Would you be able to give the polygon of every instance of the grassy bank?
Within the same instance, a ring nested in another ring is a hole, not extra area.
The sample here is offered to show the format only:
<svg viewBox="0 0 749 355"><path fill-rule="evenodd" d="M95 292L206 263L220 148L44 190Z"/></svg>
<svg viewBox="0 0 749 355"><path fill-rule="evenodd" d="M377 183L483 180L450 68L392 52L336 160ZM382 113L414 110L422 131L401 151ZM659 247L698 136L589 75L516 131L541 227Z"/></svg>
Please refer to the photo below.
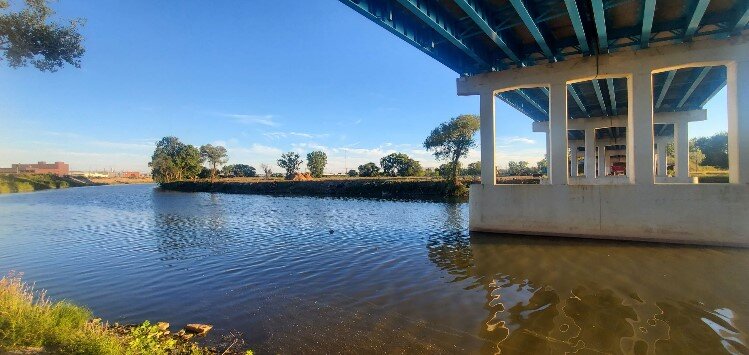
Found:
<svg viewBox="0 0 749 355"><path fill-rule="evenodd" d="M30 192L51 189L56 189L72 187L89 186L98 185L84 178L62 177L50 174L2 174L0 177L0 194L5 193Z"/></svg>
<svg viewBox="0 0 749 355"><path fill-rule="evenodd" d="M200 347L194 343L184 340L175 334L170 334L163 325L152 325L147 321L137 326L111 326L94 318L91 312L85 308L66 302L53 302L48 299L43 291L35 291L17 275L12 274L0 279L0 353L50 354L213 354L218 353L237 354L238 348L220 350Z"/></svg>
<svg viewBox="0 0 749 355"><path fill-rule="evenodd" d="M360 178L343 178L339 179L328 178L319 180L305 181L265 180L254 179L219 181L212 183L208 181L184 181L161 184L161 187L167 190L187 192L214 192L242 194L289 195L326 196L385 198L426 199L433 199L449 197L455 197L456 192L452 185L438 179L394 178L376 178L372 179ZM465 195L465 190L458 191L458 195ZM466 188L469 182L465 181L464 185Z"/></svg>

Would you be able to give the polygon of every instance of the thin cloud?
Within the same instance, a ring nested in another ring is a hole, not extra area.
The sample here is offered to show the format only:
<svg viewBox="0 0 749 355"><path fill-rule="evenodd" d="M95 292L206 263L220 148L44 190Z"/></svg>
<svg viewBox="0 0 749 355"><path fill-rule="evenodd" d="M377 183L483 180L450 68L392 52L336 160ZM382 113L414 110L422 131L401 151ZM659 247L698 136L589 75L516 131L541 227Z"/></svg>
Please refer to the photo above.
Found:
<svg viewBox="0 0 749 355"><path fill-rule="evenodd" d="M233 120L238 123L245 124L256 124L274 127L279 126L279 123L274 120L275 116L270 114L264 115L239 114L231 113L216 113L213 115L229 118Z"/></svg>
<svg viewBox="0 0 749 355"><path fill-rule="evenodd" d="M320 138L326 138L330 136L328 133L318 134L299 132L285 132L278 131L274 132L267 132L262 134L269 139L277 139L293 137L298 137L311 139Z"/></svg>

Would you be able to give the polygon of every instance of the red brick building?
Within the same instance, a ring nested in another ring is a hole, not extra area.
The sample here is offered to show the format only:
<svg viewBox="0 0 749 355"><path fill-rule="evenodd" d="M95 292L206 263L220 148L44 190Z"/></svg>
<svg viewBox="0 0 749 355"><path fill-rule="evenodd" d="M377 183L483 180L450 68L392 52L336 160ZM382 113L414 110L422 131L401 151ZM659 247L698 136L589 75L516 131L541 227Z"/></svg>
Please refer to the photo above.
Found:
<svg viewBox="0 0 749 355"><path fill-rule="evenodd" d="M60 176L69 175L69 164L62 162L57 162L50 164L42 161L35 164L12 164L11 168L0 168L0 173L6 173L17 174L21 173L34 174L52 174Z"/></svg>

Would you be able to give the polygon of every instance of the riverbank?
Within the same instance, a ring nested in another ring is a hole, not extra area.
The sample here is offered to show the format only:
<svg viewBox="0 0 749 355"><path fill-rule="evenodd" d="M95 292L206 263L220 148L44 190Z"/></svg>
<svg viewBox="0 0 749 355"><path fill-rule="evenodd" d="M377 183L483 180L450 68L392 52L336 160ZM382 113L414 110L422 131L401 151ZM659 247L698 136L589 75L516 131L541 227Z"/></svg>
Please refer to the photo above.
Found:
<svg viewBox="0 0 749 355"><path fill-rule="evenodd" d="M307 181L263 180L256 179L217 181L212 183L208 181L183 181L159 184L163 189L172 191L189 192L213 192L237 194L324 196L383 198L425 199L455 198L455 190L451 185L442 180L432 179L366 179L362 178L336 179L329 178L318 180ZM466 187L470 182L464 182Z"/></svg>
<svg viewBox="0 0 749 355"><path fill-rule="evenodd" d="M22 281L20 275L13 274L0 278L0 354L123 354L251 354L251 351L242 351L235 340L230 347L203 347L191 341L196 335L204 335L211 327L203 325L189 325L175 334L169 331L169 324L164 322L153 324L147 321L137 325L124 325L103 323L101 319L95 318L89 310L65 301L52 302L43 290L34 290L32 286Z"/></svg>
<svg viewBox="0 0 749 355"><path fill-rule="evenodd" d="M106 185L129 184L144 184L153 183L153 180L149 178L136 179L118 178L100 178L92 180L81 176L59 176L51 174L2 174L0 177L0 194L24 192L30 192L54 189L60 189L72 187L99 186Z"/></svg>
<svg viewBox="0 0 749 355"><path fill-rule="evenodd" d="M85 178L81 178L68 176L60 176L49 174L4 174L0 176L0 194L23 192L29 192L52 189L58 189L71 187L94 186L101 185Z"/></svg>

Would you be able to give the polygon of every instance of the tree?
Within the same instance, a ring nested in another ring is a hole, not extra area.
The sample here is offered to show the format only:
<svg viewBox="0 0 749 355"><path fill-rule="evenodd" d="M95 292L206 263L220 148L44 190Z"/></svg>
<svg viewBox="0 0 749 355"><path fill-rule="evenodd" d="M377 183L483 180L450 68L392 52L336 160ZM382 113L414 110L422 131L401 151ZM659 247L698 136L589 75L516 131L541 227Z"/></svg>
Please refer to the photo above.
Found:
<svg viewBox="0 0 749 355"><path fill-rule="evenodd" d="M280 167L286 171L286 178L291 179L295 173L296 173L303 162L300 158L299 154L293 152L290 152L282 154L281 159L278 160L277 163Z"/></svg>
<svg viewBox="0 0 749 355"><path fill-rule="evenodd" d="M231 170L232 174L236 177L255 177L256 175L256 170L254 167L244 164L234 164L236 165L231 165L232 169Z"/></svg>
<svg viewBox="0 0 749 355"><path fill-rule="evenodd" d="M543 156L545 157L541 160L537 162L537 164L536 169L538 174L542 175L546 175L547 173L548 167L548 163L547 156Z"/></svg>
<svg viewBox="0 0 749 355"><path fill-rule="evenodd" d="M319 151L314 151L307 154L307 166L312 176L316 178L319 178L323 176L324 167L326 166L327 162L327 156L325 152Z"/></svg>
<svg viewBox="0 0 749 355"><path fill-rule="evenodd" d="M355 170L352 169L348 171L347 175L350 177L354 177L358 176L358 172Z"/></svg>
<svg viewBox="0 0 749 355"><path fill-rule="evenodd" d="M453 162L449 162L447 163L441 164L437 169L439 176L444 178L447 179L451 177L454 171L460 171L461 169L460 163L458 163L458 165L457 170L455 167Z"/></svg>
<svg viewBox="0 0 749 355"><path fill-rule="evenodd" d="M463 171L464 174L470 176L475 176L473 177L480 176L481 174L481 163L482 162L478 161L477 162L469 163L465 169Z"/></svg>
<svg viewBox="0 0 749 355"><path fill-rule="evenodd" d="M458 172L459 160L467 155L470 148L477 146L474 137L475 133L479 130L480 122L479 117L475 115L461 115L441 124L433 130L423 143L425 149L432 151L436 159L441 160L446 160L452 164L453 171L450 174L452 181L457 184L458 182Z"/></svg>
<svg viewBox="0 0 749 355"><path fill-rule="evenodd" d="M224 165L221 170L220 176L226 177L235 176L233 171L234 169L234 165Z"/></svg>
<svg viewBox="0 0 749 355"><path fill-rule="evenodd" d="M511 176L527 176L532 174L531 170L527 161L521 161L517 162L513 161L509 161L508 164L507 174Z"/></svg>
<svg viewBox="0 0 749 355"><path fill-rule="evenodd" d="M375 163L371 162L365 164L358 167L359 176L364 177L373 177L379 175L379 171L380 169Z"/></svg>
<svg viewBox="0 0 749 355"><path fill-rule="evenodd" d="M221 165L225 164L228 160L228 156L226 148L222 146L214 146L210 144L207 144L200 147L200 156L208 163L211 168L211 182L213 182L215 178L217 172L217 168Z"/></svg>
<svg viewBox="0 0 749 355"><path fill-rule="evenodd" d="M419 162L414 160L407 155L402 153L393 153L380 159L380 164L383 170L383 174L390 176L416 176L423 173L423 170Z"/></svg>
<svg viewBox="0 0 749 355"><path fill-rule="evenodd" d="M270 179L271 178L273 174L272 170L270 166L266 164L261 164L261 168L263 171L264 175L266 179Z"/></svg>
<svg viewBox="0 0 749 355"><path fill-rule="evenodd" d="M199 150L191 145L187 145L179 141L178 137L163 137L157 144L149 165L152 169L152 176L154 180L160 183L165 182L170 182L185 179L191 179L197 176L201 170L202 161Z"/></svg>
<svg viewBox="0 0 749 355"><path fill-rule="evenodd" d="M31 64L39 70L53 72L67 63L80 69L80 59L85 51L82 42L83 38L77 28L83 24L83 19L71 20L67 26L48 21L54 12L48 5L48 0L25 0L26 7L20 11L0 14L0 51L10 67L15 68L21 67ZM9 9L10 5L7 0L0 0L0 11Z"/></svg>
<svg viewBox="0 0 749 355"><path fill-rule="evenodd" d="M708 137L700 137L695 140L695 145L705 155L705 159L701 163L707 166L712 166L724 169L729 169L728 156L728 136L726 132L720 132Z"/></svg>

